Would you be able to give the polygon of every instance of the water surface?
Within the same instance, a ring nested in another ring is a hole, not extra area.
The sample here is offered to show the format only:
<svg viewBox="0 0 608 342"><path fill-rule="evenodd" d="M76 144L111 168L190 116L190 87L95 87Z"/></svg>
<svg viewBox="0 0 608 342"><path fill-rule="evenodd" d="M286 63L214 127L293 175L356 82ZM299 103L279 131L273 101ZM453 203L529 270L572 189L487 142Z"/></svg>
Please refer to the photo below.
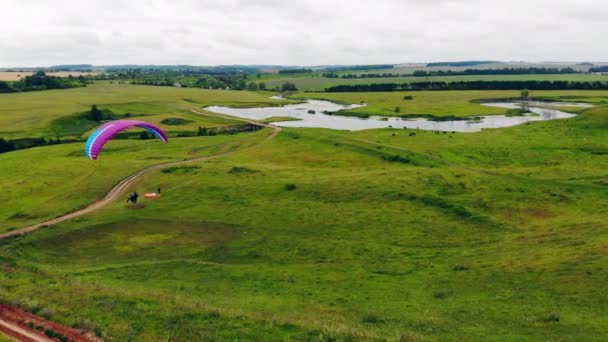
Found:
<svg viewBox="0 0 608 342"><path fill-rule="evenodd" d="M471 119L463 120L435 121L423 118L406 119L397 117L389 117L373 116L365 119L361 118L324 114L324 112L334 112L362 107L366 104L342 105L327 101L317 100L308 100L304 103L284 105L280 107L248 108L234 108L218 106L205 107L207 111L248 119L261 120L273 117L290 117L300 119L296 121L273 122L273 125L284 127L304 127L327 128L341 130L359 130L383 128L405 128L438 131L477 132L483 129L507 127L523 124L527 122L561 119L574 117L576 115L555 109L542 108L534 106L553 107L592 107L592 105L581 103L551 102L499 102L483 103L484 106L503 108L519 108L525 103L530 113L522 116L508 116L502 115L476 116L472 112ZM276 100L281 97L272 97Z"/></svg>

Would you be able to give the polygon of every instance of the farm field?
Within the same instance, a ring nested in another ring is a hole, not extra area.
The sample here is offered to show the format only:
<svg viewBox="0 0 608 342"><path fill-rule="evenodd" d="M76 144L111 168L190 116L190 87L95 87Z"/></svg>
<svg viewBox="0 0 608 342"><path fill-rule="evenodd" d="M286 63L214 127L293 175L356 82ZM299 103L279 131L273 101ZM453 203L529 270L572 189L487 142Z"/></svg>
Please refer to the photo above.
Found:
<svg viewBox="0 0 608 342"><path fill-rule="evenodd" d="M601 340L608 332L608 303L603 286L608 279L608 158L606 91L532 92L530 96L591 102L599 105L572 118L472 133L440 134L416 130L381 129L353 132L322 129L287 128L269 141L270 129L229 135L176 137L181 131L194 131L199 127L232 127L240 121L192 113L207 105L265 106L279 103L264 93L120 85L101 82L85 88L29 93L0 95L0 138L56 133L84 138L91 129L80 125L75 131L56 131L57 121L88 109L94 103L117 114L133 113L158 124L168 117L193 120L181 126L165 125L171 136L167 145L154 140L122 139L110 141L95 163L84 158L82 141L0 154L0 232L27 226L89 204L130 173L149 165L233 151L222 158L154 171L139 179L129 191L163 188L161 199L143 201L145 208L129 209L122 200L94 213L22 236L0 241L0 299L37 312L50 312L52 319L69 326L88 326L108 340L238 340ZM293 96L370 104L360 110L386 115L401 105L400 114L469 115L502 113L471 101L480 99L517 97L520 92L500 91L396 93L298 93Z"/></svg>
<svg viewBox="0 0 608 342"><path fill-rule="evenodd" d="M251 81L257 82L260 81L264 82L268 88L280 87L284 82L289 81L294 83L300 91L321 91L329 87L339 85L371 84L376 83L402 83L425 82L429 81L436 82L482 81L524 81L528 80L547 81L575 81L579 82L592 81L608 81L608 76L603 75L583 74L558 74L536 75L479 75L445 76L415 77L411 76L399 77L373 78L357 78L353 79L331 78L322 77L320 73L313 76L310 74L298 74L282 75L276 74L274 75L269 75L267 79L261 78L260 80L251 77ZM384 72L393 73L397 73L397 70L387 69L388 70L370 71L370 73L380 73Z"/></svg>
<svg viewBox="0 0 608 342"><path fill-rule="evenodd" d="M4 71L0 71L0 81L17 81L26 76L34 74L34 72ZM77 72L48 72L47 74L51 76L63 77L67 77L71 75L75 77L82 76L96 75L100 73L96 72Z"/></svg>

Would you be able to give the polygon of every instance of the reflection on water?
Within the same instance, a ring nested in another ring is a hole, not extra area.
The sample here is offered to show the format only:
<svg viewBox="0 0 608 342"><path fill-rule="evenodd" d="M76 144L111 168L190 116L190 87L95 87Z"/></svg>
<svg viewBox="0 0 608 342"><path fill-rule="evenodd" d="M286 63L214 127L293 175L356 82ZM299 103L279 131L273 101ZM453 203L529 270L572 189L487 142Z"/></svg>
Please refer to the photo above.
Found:
<svg viewBox="0 0 608 342"><path fill-rule="evenodd" d="M502 115L481 116L468 120L434 121L422 118L418 119L407 119L396 117L385 117L375 116L365 119L335 115L328 115L323 113L363 107L364 105L341 105L327 101L315 100L308 100L304 103L287 105L280 107L248 108L235 108L216 106L205 107L205 109L212 112L244 118L257 120L261 120L273 117L292 117L300 120L296 121L274 122L273 125L285 127L307 127L326 128L342 130L361 130L379 128L406 128L439 131L474 132L489 128L496 128L513 126L532 121L550 120L575 117L575 115L555 109L540 108L533 106L554 107L562 106L577 107L591 107L592 105L580 103L536 102L524 102L531 113L526 115L509 117ZM486 106L504 108L520 108L523 102L494 102L482 104ZM276 99L281 97L272 97Z"/></svg>

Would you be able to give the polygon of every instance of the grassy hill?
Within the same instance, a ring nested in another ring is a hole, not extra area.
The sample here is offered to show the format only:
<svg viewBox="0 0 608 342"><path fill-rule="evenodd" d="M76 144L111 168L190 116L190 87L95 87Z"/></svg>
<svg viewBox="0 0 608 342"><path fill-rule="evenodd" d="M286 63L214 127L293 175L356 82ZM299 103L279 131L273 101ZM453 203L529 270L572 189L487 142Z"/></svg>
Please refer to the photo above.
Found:
<svg viewBox="0 0 608 342"><path fill-rule="evenodd" d="M98 212L17 238L0 241L0 298L36 311L46 308L55 320L68 324L96 326L99 334L121 341L232 339L271 340L601 340L608 334L607 301L603 287L608 278L608 190L608 139L608 107L597 107L568 120L549 121L477 133L437 134L425 131L386 129L351 132L316 129L286 129L274 139L263 142L269 131L223 136L172 139L168 144L133 140L114 140L93 168L78 154L82 144L66 144L0 154L2 188L0 225L4 229L44 217L85 204L131 171L152 163L233 149L236 153L189 167L168 168L150 173L129 190L153 189L162 184L163 197L143 202L147 207L135 211L119 201ZM166 92L178 111L187 105L180 98L194 98L203 103L232 103L271 102L258 94L157 88L120 86L126 92L137 91L141 98L171 103L156 92ZM469 99L506 94L440 92L413 100L421 108L435 104L437 113L466 113ZM91 103L63 92L49 92L44 101L67 97L74 111ZM371 108L393 107L395 93L368 98ZM573 92L554 96L588 96L593 102L605 94ZM346 93L332 100L359 102ZM108 101L108 107L125 109L126 104ZM108 85L98 85L101 100ZM48 112L48 117L60 117L62 113ZM45 131L42 123L31 128Z"/></svg>

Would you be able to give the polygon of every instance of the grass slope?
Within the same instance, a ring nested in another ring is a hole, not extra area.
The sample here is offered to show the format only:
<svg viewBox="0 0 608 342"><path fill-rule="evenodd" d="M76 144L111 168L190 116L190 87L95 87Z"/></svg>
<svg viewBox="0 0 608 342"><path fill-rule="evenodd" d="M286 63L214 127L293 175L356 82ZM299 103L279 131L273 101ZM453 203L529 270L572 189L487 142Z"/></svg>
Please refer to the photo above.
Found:
<svg viewBox="0 0 608 342"><path fill-rule="evenodd" d="M70 89L21 93L0 94L0 137L9 138L40 136L53 137L67 133L82 133L78 130L66 132L57 129L57 120L72 118L77 114L89 110L92 104L97 104L100 108L110 110L117 114L147 115L144 120L157 123L169 117L185 117L192 120L191 108L200 108L207 105L256 106L278 103L281 101L268 99L271 93L263 93L219 90L186 89L170 87L160 87L113 84L106 82L97 82L87 87ZM191 128L201 125L211 127L229 124L231 120L214 118L204 120L200 117L195 117L196 121L187 127ZM176 126L160 126L169 130L176 130ZM83 125L74 123L77 128ZM85 125L84 132L90 127Z"/></svg>
<svg viewBox="0 0 608 342"><path fill-rule="evenodd" d="M345 103L367 103L367 106L342 113L359 115L364 114L390 116L414 116L426 115L440 117L450 116L463 117L482 115L505 114L507 109L489 107L480 105L477 100L489 99L512 98L519 97L521 92L515 91L422 91L418 92L360 93L297 93L291 98L305 98L322 99ZM542 98L565 101L580 101L601 104L608 103L608 91L533 91L529 95L536 98ZM410 95L414 100L404 99ZM399 106L399 112L394 110Z"/></svg>
<svg viewBox="0 0 608 342"><path fill-rule="evenodd" d="M544 122L471 134L446 134L392 129L352 132L311 129L289 129L262 145L192 167L162 170L145 177L135 188L145 189L163 185L163 198L147 202L143 210L127 210L122 202L91 215L0 244L0 298L51 309L55 319L70 325L83 320L94 321L102 333L117 340L287 339L400 340L602 340L608 333L607 302L603 287L608 278L608 209L608 139L608 107L589 110L573 119ZM64 146L39 148L49 157L70 153Z"/></svg>

